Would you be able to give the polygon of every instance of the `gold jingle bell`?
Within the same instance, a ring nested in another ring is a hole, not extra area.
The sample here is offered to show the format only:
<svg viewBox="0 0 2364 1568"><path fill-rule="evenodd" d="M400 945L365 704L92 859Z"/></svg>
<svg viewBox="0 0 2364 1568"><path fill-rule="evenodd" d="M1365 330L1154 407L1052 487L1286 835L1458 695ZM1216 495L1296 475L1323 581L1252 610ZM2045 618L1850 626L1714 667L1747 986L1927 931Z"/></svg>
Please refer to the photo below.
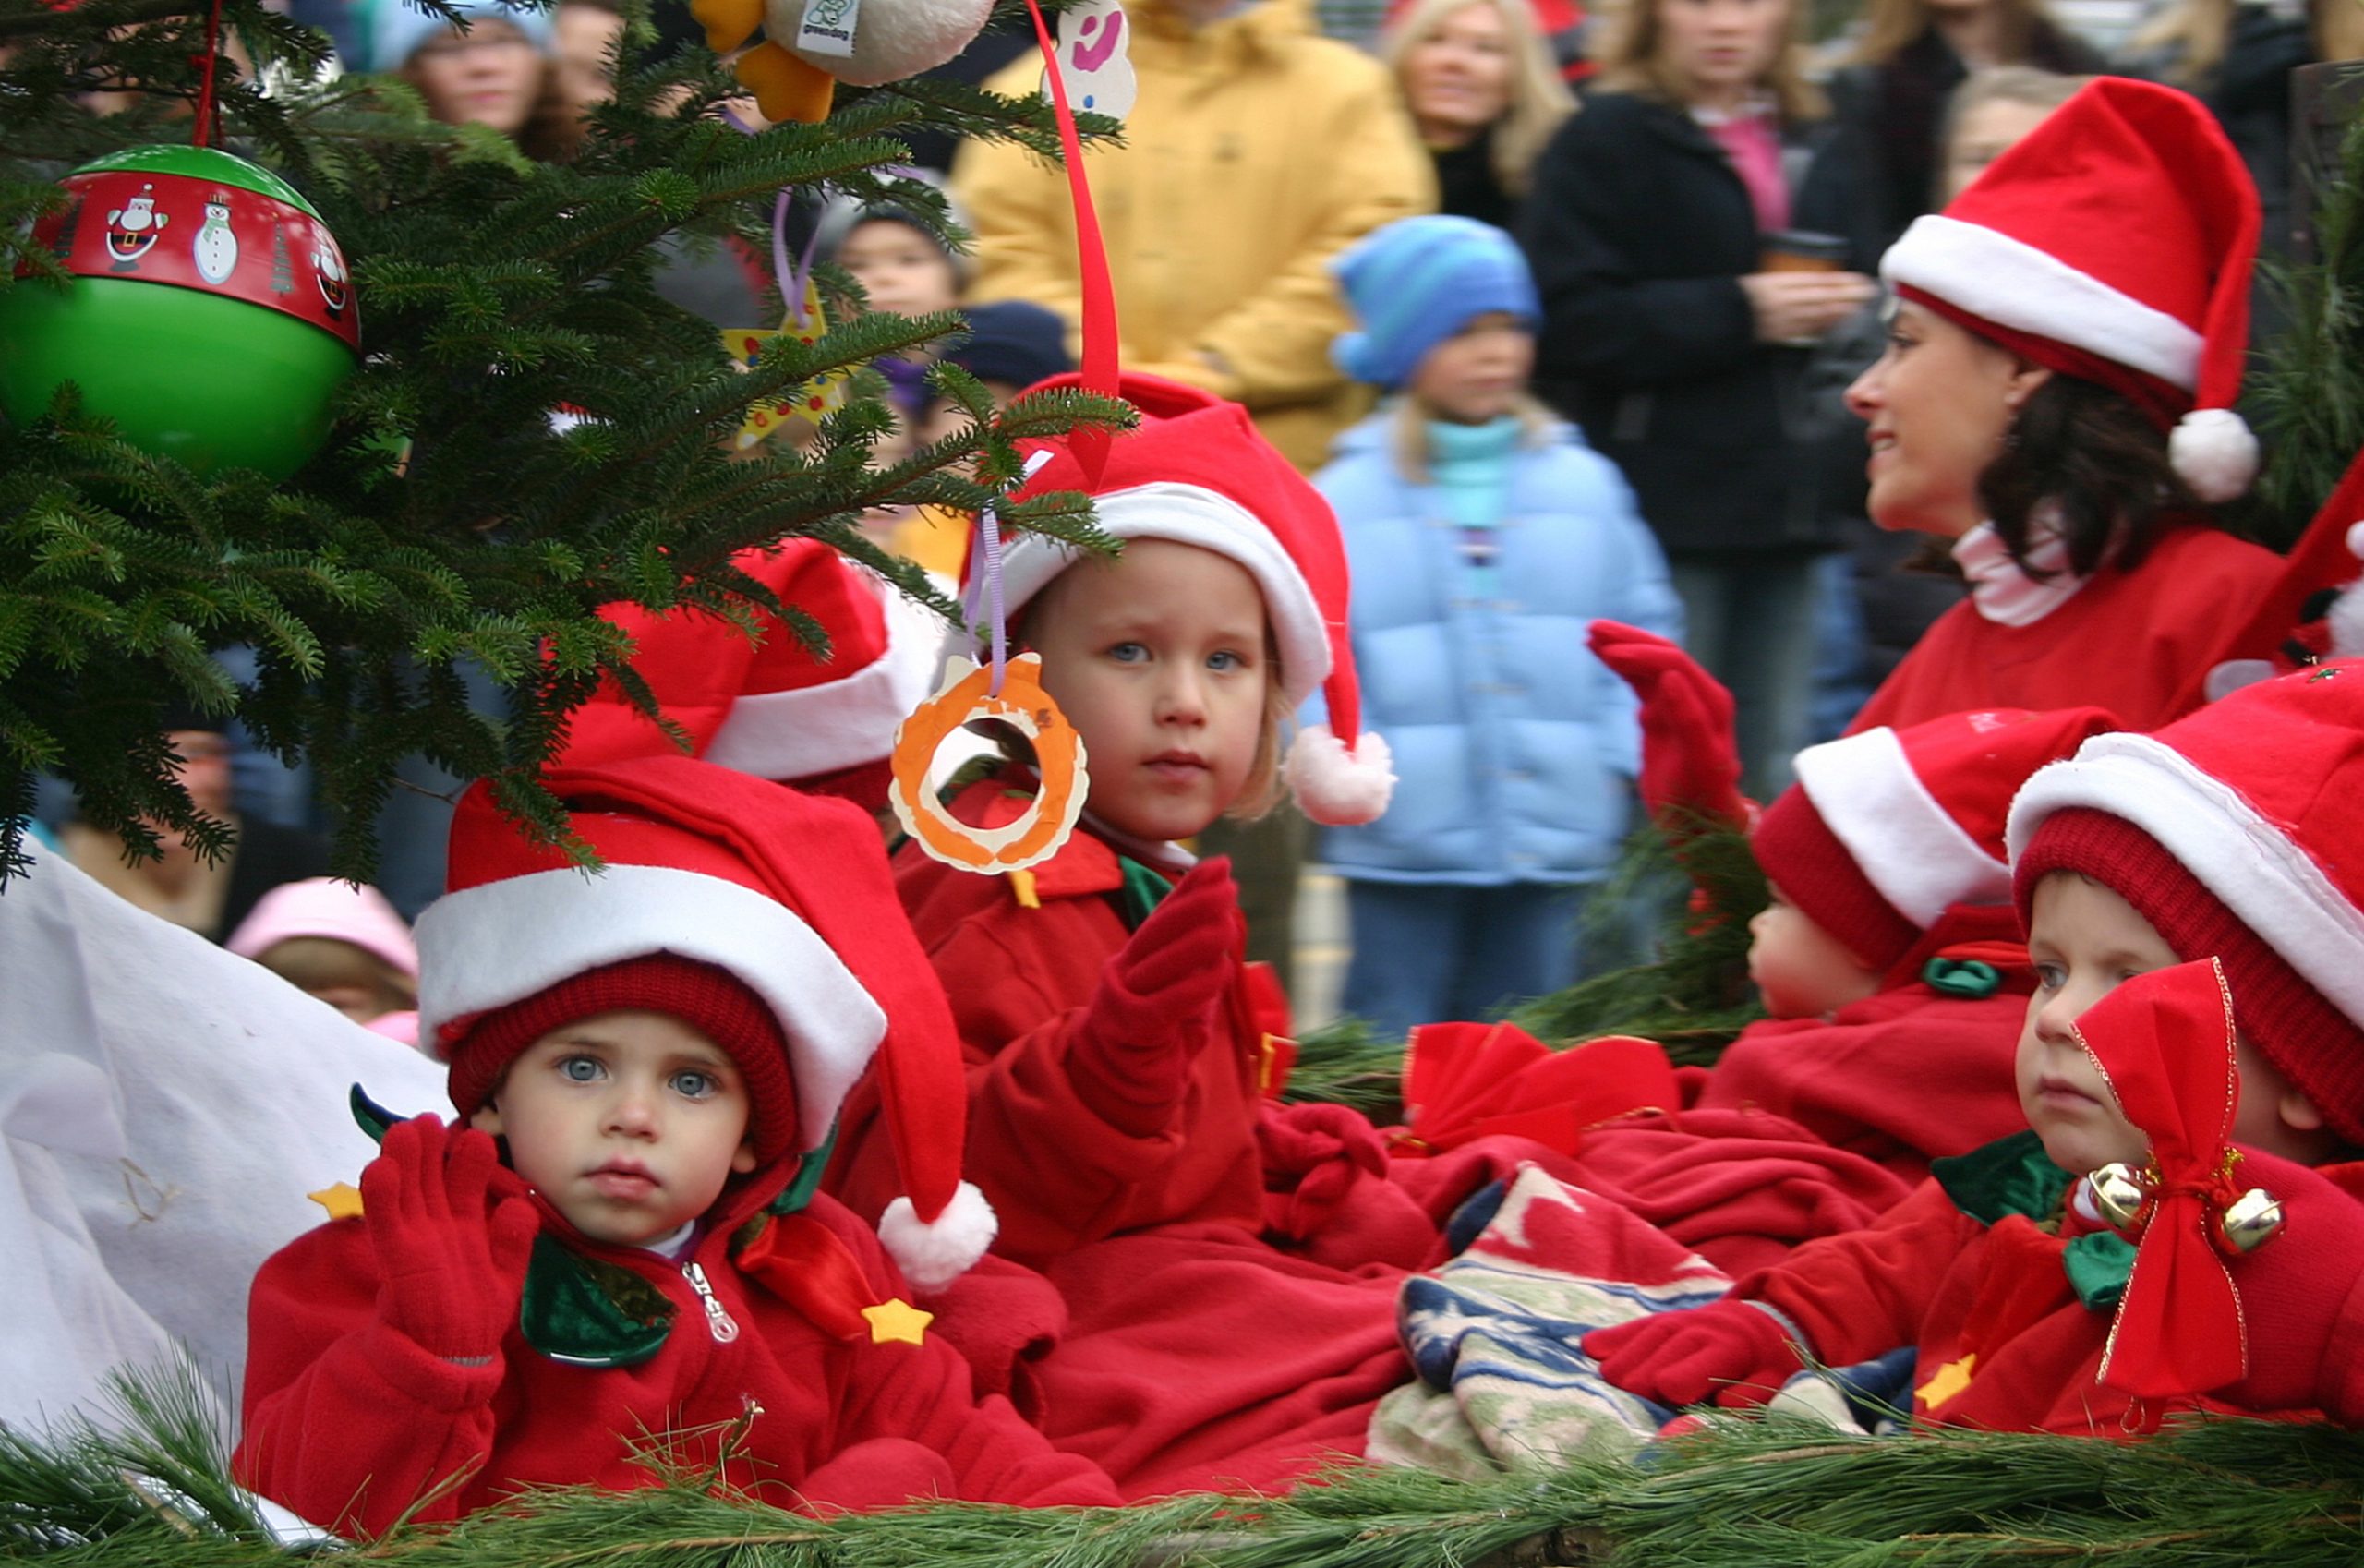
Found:
<svg viewBox="0 0 2364 1568"><path fill-rule="evenodd" d="M2149 1200L2149 1191L2136 1168L2129 1164L2114 1162L2095 1168L2088 1177L2098 1213L2111 1227L2123 1231L2136 1225Z"/></svg>
<svg viewBox="0 0 2364 1568"><path fill-rule="evenodd" d="M2226 1207L2217 1226L2222 1241L2234 1252L2246 1255L2277 1234L2285 1222L2282 1205L2262 1188L2249 1188Z"/></svg>

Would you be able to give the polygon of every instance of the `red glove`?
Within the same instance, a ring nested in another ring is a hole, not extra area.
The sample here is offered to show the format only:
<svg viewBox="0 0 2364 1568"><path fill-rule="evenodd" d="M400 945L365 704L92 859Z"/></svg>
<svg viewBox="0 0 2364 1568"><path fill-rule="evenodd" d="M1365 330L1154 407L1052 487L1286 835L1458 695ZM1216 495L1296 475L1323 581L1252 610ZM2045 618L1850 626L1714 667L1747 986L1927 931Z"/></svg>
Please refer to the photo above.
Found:
<svg viewBox="0 0 2364 1568"><path fill-rule="evenodd" d="M377 1305L383 1322L437 1357L468 1365L491 1358L517 1315L537 1216L530 1199L513 1194L490 1202L489 1195L502 1169L493 1139L480 1130L446 1127L430 1114L394 1124L385 1135L380 1154L363 1172L360 1183L366 1224L382 1274Z"/></svg>
<svg viewBox="0 0 2364 1568"><path fill-rule="evenodd" d="M1588 641L1594 654L1630 685L1639 699L1643 744L1638 792L1660 829L1679 838L1702 817L1746 832L1756 810L1740 790L1742 770L1734 735L1735 706L1731 694L1677 645L1658 635L1610 621L1592 621Z"/></svg>
<svg viewBox="0 0 2364 1568"><path fill-rule="evenodd" d="M2249 1376L2218 1394L2230 1402L2259 1412L2315 1408L2345 1426L2364 1426L2364 1200L2314 1169L2246 1148L2232 1178L2237 1187L2261 1188L2281 1204L2284 1217L2280 1229L2253 1251L2228 1260L2246 1330Z"/></svg>
<svg viewBox="0 0 2364 1568"><path fill-rule="evenodd" d="M1598 1362L1603 1378L1615 1385L1668 1406L1685 1406L1707 1402L1734 1406L1763 1404L1805 1360L1780 1322L1773 1315L1745 1301L1722 1300L1694 1309L1658 1313L1586 1334L1581 1348Z"/></svg>
<svg viewBox="0 0 2364 1568"><path fill-rule="evenodd" d="M1183 1095L1193 1057L1214 1035L1208 1019L1234 975L1244 933L1228 859L1218 857L1193 865L1109 962L1071 1042L1068 1071L1084 1104L1119 1130L1145 1138L1164 1129Z"/></svg>

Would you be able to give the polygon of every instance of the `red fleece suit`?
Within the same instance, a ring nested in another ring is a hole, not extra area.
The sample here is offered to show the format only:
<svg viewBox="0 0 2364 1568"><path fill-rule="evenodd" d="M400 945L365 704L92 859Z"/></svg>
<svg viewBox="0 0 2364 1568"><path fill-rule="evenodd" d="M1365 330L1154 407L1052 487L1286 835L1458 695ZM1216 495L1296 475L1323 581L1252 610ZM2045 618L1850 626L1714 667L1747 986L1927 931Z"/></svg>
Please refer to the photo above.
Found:
<svg viewBox="0 0 2364 1568"><path fill-rule="evenodd" d="M1965 1211L1939 1180L1931 1179L1874 1227L1802 1246L1783 1262L1735 1285L1734 1298L1760 1300L1787 1317L1822 1364L1844 1367L1910 1343L1917 1347L1915 1416L1953 1426L2108 1436L2141 1429L2165 1410L2134 1411L2127 1396L2098 1382L2098 1369L2113 1321L2109 1305L2084 1306L2062 1261L2071 1242L2100 1228L2055 1204L2044 1220L2008 1212L1987 1224ZM2250 1365L2274 1361L2313 1367L2325 1360L2334 1344L2279 1344L2251 1301ZM2333 1332L2351 1348L2364 1330L2352 1299ZM2193 1398L2189 1407L2282 1415L2286 1408ZM2346 1354L2351 1405L2360 1370L2352 1348ZM2225 1398L2237 1401L2244 1388L2237 1384ZM2068 1179L2055 1175L2056 1195ZM2235 1278L2249 1277L2246 1260Z"/></svg>
<svg viewBox="0 0 2364 1568"><path fill-rule="evenodd" d="M894 859L898 891L951 1002L968 1063L969 1120L963 1174L986 1194L1000 1219L995 1252L1037 1269L1103 1237L1175 1223L1226 1223L1252 1235L1260 1224L1261 1178L1254 1135L1268 1064L1255 996L1241 968L1212 1022L1230 1038L1173 1043L1192 1057L1186 1088L1165 1126L1146 1136L1115 1127L1079 1096L1068 1061L1087 1002L1130 934L1119 904L1126 876L1116 849L1080 826L1056 854L1020 875L982 875L944 866L908 844ZM899 1190L873 1081L866 1080L847 1104L831 1187L858 1213L876 1213ZM951 807L960 819L994 826L1017 817L1025 799L991 778L968 789ZM1019 901L1029 885L1039 908Z"/></svg>
<svg viewBox="0 0 2364 1568"><path fill-rule="evenodd" d="M362 1219L337 1220L300 1237L266 1262L253 1285L242 1440L233 1465L241 1483L339 1532L377 1535L446 1478L474 1473L413 1516L454 1519L527 1484L588 1484L620 1491L654 1485L658 1478L627 1459L642 1432L675 1431L690 1466L713 1464L718 1432L755 1408L725 1479L783 1505L885 1506L926 1494L1004 1502L1097 1504L1116 1501L1104 1477L1084 1460L1057 1453L1002 1399L973 1402L969 1367L942 1338L879 1344L834 1338L734 1264L726 1238L756 1205L746 1192L679 1264L646 1251L585 1243L547 1209L543 1223L582 1254L627 1270L658 1289L676 1309L671 1331L652 1358L627 1369L567 1366L533 1348L513 1322L487 1364L463 1367L431 1354L380 1317L378 1259ZM831 1200L817 1197L805 1212L841 1240L881 1300L909 1293L869 1230ZM694 1261L737 1331L725 1342L684 1271Z"/></svg>
<svg viewBox="0 0 2364 1568"><path fill-rule="evenodd" d="M2039 710L2090 705L2106 707L2129 730L2152 730L2195 706L2208 665L2276 581L2283 562L2273 552L2198 523L2171 528L2132 573L2104 568L2073 597L2033 623L2014 627L1988 621L1968 600L1947 610L1876 691L1848 728L1851 734L1882 725L1898 728L1960 710L2003 706Z"/></svg>

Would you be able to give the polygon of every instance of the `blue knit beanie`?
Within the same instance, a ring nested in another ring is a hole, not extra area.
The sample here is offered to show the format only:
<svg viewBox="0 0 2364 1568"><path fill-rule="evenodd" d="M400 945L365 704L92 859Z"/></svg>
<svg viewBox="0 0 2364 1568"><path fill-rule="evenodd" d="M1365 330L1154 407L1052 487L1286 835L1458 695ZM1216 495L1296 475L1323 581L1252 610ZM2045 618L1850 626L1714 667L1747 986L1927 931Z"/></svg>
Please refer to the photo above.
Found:
<svg viewBox="0 0 2364 1568"><path fill-rule="evenodd" d="M387 73L400 71L421 47L448 32L456 34L458 30L440 17L418 8L405 0L375 0L368 30L368 57L362 68ZM496 0L446 0L454 11L472 24L484 20L503 20L518 28L538 54L548 58L555 53L555 31L550 11Z"/></svg>
<svg viewBox="0 0 2364 1568"><path fill-rule="evenodd" d="M1375 231L1334 259L1331 267L1361 330L1342 334L1333 347L1333 361L1351 377L1392 392L1406 383L1429 352L1479 316L1495 312L1510 313L1532 330L1540 324L1539 300L1526 259L1508 234L1490 224L1462 217L1436 215L1403 219Z"/></svg>

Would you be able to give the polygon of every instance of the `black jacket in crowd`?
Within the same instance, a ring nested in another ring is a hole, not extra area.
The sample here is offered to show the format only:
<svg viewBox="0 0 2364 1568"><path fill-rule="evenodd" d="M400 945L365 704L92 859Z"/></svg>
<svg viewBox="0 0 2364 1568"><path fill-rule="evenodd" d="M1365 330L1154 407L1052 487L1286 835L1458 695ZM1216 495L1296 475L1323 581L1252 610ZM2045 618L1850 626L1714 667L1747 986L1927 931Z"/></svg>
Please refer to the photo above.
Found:
<svg viewBox="0 0 2364 1568"><path fill-rule="evenodd" d="M1759 344L1739 277L1759 270L1762 241L1747 190L1717 142L1684 109L1631 94L1599 93L1560 128L1537 163L1520 231L1544 303L1536 373L1537 390L1622 468L1661 544L1672 554L1824 549L1841 541L1839 520L1856 501L1826 495L1833 442L1848 443L1861 475L1862 424L1807 395L1803 385L1814 350ZM1871 272L1877 256L1857 156L1836 120L1795 127L1787 135L1792 227L1843 236L1851 270Z"/></svg>

